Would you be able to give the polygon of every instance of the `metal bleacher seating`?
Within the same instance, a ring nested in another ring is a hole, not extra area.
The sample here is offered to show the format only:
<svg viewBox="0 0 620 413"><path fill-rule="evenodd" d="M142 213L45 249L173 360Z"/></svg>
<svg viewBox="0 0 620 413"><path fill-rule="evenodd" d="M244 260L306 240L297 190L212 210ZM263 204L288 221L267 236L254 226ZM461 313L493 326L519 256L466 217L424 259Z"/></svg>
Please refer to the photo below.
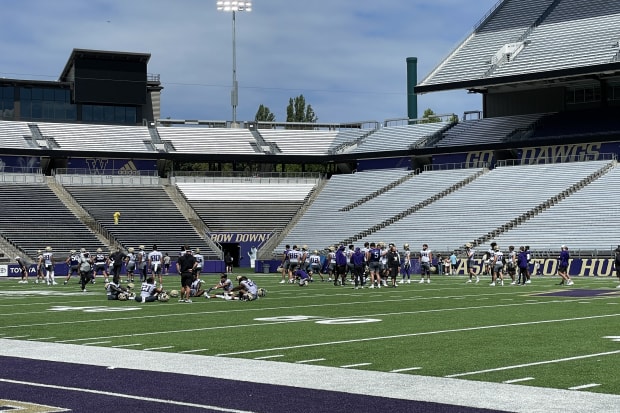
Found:
<svg viewBox="0 0 620 413"><path fill-rule="evenodd" d="M620 192L620 168L616 165L603 175L554 205L519 225L501 234L493 239L502 247L528 245L534 250L559 250L562 244L568 245L571 250L594 250L611 251L619 244L618 237L615 231L620 225L620 215L617 211L617 207L611 196Z"/></svg>
<svg viewBox="0 0 620 413"><path fill-rule="evenodd" d="M347 222L338 219L332 214L343 217L338 211L355 201L380 189L390 183L403 178L412 172L404 169L388 169L360 172L352 174L333 175L314 201L295 225L275 250L281 252L286 244L310 245L312 249L322 249L339 241L348 234L352 235L353 231L347 231Z"/></svg>
<svg viewBox="0 0 620 413"><path fill-rule="evenodd" d="M449 56L422 81L420 85L440 84L446 82L455 82L482 78L491 65L491 59L504 45L513 41L524 33L549 6L553 0L505 0L498 5L494 12L473 31Z"/></svg>
<svg viewBox="0 0 620 413"><path fill-rule="evenodd" d="M336 144L339 134L339 130L307 130L285 129L261 129L260 133L266 142L277 145L281 155L323 155L327 154L329 149Z"/></svg>
<svg viewBox="0 0 620 413"><path fill-rule="evenodd" d="M93 232L82 223L64 204L46 184L29 184L0 184L0 197L2 201L2 214L0 214L0 231L3 237L25 252L33 261L37 256L37 251L42 250L47 246L51 246L58 260L64 260L71 249L87 248L92 251L100 247L105 247Z"/></svg>
<svg viewBox="0 0 620 413"><path fill-rule="evenodd" d="M431 135L438 131L447 125L447 122L432 122L430 123L420 123L412 125L394 126L386 127L379 129L368 136L353 152L358 153L362 153L382 151L407 150L412 145L416 144L422 139Z"/></svg>
<svg viewBox="0 0 620 413"><path fill-rule="evenodd" d="M464 187L436 201L405 218L376 232L371 238L375 240L381 240L398 243L408 242L413 245L428 243L431 248L447 251L457 248L495 229L597 171L609 164L609 160L552 164L530 165L498 167L482 175Z"/></svg>
<svg viewBox="0 0 620 413"><path fill-rule="evenodd" d="M250 182L178 182L177 186L188 202L212 232L280 232L296 214L315 186L316 182L253 182L250 177Z"/></svg>
<svg viewBox="0 0 620 413"><path fill-rule="evenodd" d="M234 154L251 154L255 156L256 152L251 144L257 144L253 134L247 129L215 128L202 127L176 126L174 127L158 127L157 131L162 141L171 143L175 152L186 153L202 153L215 154L219 153Z"/></svg>
<svg viewBox="0 0 620 413"><path fill-rule="evenodd" d="M49 140L53 140L58 147L63 150L98 151L110 151L110 148L116 148L125 152L154 152L154 148L151 144L151 137L147 128L139 126L101 125L89 124L46 123L36 123L43 137Z"/></svg>
<svg viewBox="0 0 620 413"><path fill-rule="evenodd" d="M144 245L149 252L155 243L161 253L169 253L173 258L177 255L182 245L187 244L194 248L200 248L206 259L213 258L219 256L209 246L182 214L161 186L148 186L138 187L110 185L91 186L67 185L66 189L80 205L126 248ZM121 213L119 226L113 224L113 214L116 210Z"/></svg>
<svg viewBox="0 0 620 413"><path fill-rule="evenodd" d="M32 133L29 128L27 122L7 121L0 121L0 148L17 148L32 149L32 147L24 137L32 137Z"/></svg>
<svg viewBox="0 0 620 413"><path fill-rule="evenodd" d="M513 59L495 70L493 77L586 66L609 63L619 50L617 44L620 37L620 3L616 1L600 0L572 0L568 1L560 1L554 9L527 37L529 44ZM576 49L581 52L575 54Z"/></svg>
<svg viewBox="0 0 620 413"><path fill-rule="evenodd" d="M502 142L506 137L517 129L526 128L545 115L543 114L527 114L525 115L519 115L467 120L459 123L443 133L443 138L435 146L440 147L485 144L494 144Z"/></svg>

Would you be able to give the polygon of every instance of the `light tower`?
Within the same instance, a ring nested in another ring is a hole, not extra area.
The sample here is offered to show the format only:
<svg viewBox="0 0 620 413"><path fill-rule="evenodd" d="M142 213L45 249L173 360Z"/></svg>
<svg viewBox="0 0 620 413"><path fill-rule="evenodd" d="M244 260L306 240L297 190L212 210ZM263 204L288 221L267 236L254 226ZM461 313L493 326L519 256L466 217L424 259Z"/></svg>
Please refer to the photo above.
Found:
<svg viewBox="0 0 620 413"><path fill-rule="evenodd" d="M225 1L217 0L217 11L232 12L232 60L232 87L231 94L232 116L232 122L231 127L238 127L236 117L237 119L238 93L238 84L236 76L236 12L250 12L252 9L252 1Z"/></svg>

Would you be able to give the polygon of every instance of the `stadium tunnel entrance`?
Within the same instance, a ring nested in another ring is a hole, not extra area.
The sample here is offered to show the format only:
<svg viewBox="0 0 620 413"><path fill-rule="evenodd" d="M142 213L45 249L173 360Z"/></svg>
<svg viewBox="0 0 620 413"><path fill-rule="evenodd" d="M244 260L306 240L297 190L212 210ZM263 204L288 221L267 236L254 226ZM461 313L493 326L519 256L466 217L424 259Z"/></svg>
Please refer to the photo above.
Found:
<svg viewBox="0 0 620 413"><path fill-rule="evenodd" d="M241 245L238 243L221 243L222 250L225 258L228 253L233 259L233 267L240 267L241 262L240 262L243 257L241 255Z"/></svg>

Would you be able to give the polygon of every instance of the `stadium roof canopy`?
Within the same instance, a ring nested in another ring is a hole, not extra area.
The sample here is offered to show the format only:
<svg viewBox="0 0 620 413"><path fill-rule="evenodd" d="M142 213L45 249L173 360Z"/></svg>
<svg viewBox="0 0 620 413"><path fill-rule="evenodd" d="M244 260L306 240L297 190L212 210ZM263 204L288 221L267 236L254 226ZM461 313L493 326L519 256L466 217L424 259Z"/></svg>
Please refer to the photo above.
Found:
<svg viewBox="0 0 620 413"><path fill-rule="evenodd" d="M524 88L528 87L540 87L550 83L577 81L587 79L602 79L620 76L620 1L598 0L504 0L498 2L480 21L466 39L462 42L425 78L414 89L415 93L463 89L481 93L486 89L504 86Z"/></svg>

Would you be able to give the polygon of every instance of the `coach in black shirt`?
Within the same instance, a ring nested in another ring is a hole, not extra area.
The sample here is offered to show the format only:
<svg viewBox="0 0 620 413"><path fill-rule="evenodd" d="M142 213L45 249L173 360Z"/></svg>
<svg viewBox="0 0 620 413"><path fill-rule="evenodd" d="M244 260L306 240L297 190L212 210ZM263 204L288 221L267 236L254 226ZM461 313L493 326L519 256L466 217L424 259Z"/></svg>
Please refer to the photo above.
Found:
<svg viewBox="0 0 620 413"><path fill-rule="evenodd" d="M181 255L177 261L177 271L181 276L181 298L180 302L191 303L190 297L190 293L191 285L193 281L194 277L194 272L197 265L197 261L193 255L191 249L186 244L185 249L185 253Z"/></svg>

